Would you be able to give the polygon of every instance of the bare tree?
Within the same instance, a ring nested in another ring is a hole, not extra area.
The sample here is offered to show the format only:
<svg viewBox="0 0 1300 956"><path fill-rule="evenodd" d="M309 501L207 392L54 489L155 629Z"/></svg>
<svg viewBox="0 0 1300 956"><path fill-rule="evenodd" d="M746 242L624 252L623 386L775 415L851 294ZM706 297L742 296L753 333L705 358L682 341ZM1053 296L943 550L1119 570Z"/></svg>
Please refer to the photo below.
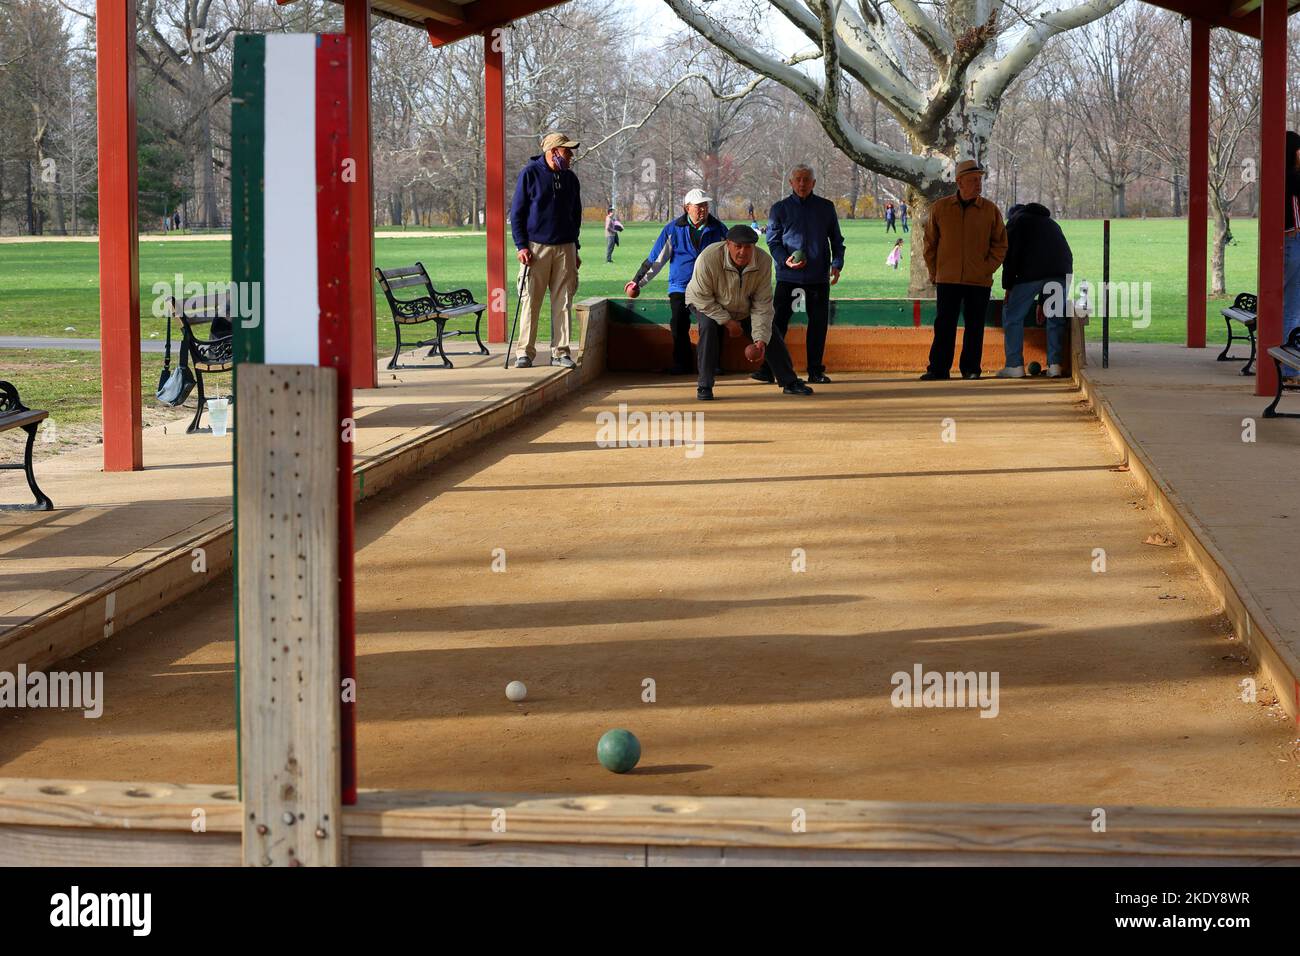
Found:
<svg viewBox="0 0 1300 956"><path fill-rule="evenodd" d="M1090 0L1062 7L1032 6L1019 10L999 0L939 0L928 10L914 0L861 0L856 5L837 0L768 0L768 6L794 24L820 51L821 79L788 64L689 0L664 0L682 20L738 62L794 91L814 114L834 144L859 165L907 184L909 203L918 222L925 220L930 202L950 189L953 167L960 158L984 159L1002 98L1010 84L1034 60L1050 37L1092 22L1116 8L1123 0ZM860 84L905 130L909 151L891 148L865 136L847 117L844 92L846 80ZM916 294L928 288L921 252L920 229L913 238L911 286ZM912 47L920 47L926 58L908 54Z"/></svg>

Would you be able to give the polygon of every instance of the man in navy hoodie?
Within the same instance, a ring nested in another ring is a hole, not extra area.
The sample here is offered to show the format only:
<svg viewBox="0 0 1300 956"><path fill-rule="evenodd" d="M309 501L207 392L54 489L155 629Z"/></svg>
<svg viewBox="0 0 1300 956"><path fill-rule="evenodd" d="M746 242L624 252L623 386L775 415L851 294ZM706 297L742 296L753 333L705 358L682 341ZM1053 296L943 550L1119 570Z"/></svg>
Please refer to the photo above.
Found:
<svg viewBox="0 0 1300 956"><path fill-rule="evenodd" d="M673 375L695 374L696 368L690 337L691 315L685 300L685 292L692 276L697 257L704 248L726 238L727 226L710 213L711 198L697 188L688 191L683 201L683 215L670 221L665 225L633 279L625 285L625 294L634 299L662 268L665 263L669 264L669 298L671 309L670 327L673 341L673 363L668 372Z"/></svg>
<svg viewBox="0 0 1300 956"><path fill-rule="evenodd" d="M773 205L769 214L767 241L776 269L776 284L774 296L774 324L785 340L792 313L797 306L806 311L808 324L806 340L808 383L829 383L823 360L829 317L829 288L838 281L843 266L845 246L834 205L830 200L814 195L815 173L809 165L799 164L790 172L791 195ZM770 365L766 365L751 378L769 383L775 380Z"/></svg>
<svg viewBox="0 0 1300 956"><path fill-rule="evenodd" d="M564 134L552 132L543 137L540 154L532 157L520 173L510 209L511 227L522 272L528 267L528 281L522 295L521 320L515 368L531 367L536 356L536 335L542 300L549 290L551 305L551 342L552 364L567 367L576 365L570 355L569 331L572 305L581 261L578 254L582 212L579 181L571 168L577 143Z"/></svg>

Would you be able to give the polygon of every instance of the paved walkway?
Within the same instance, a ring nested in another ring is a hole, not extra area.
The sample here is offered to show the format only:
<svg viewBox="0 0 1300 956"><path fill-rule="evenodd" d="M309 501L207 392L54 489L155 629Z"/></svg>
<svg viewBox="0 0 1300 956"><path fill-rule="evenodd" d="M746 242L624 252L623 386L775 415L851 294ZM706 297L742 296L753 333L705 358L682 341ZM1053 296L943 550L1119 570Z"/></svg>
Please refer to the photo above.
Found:
<svg viewBox="0 0 1300 956"><path fill-rule="evenodd" d="M101 351L101 340L96 338L29 337L17 336L0 336L0 349L59 349L81 351ZM165 339L142 339L140 351L148 353L161 353L165 351Z"/></svg>
<svg viewBox="0 0 1300 956"><path fill-rule="evenodd" d="M1300 656L1300 594L1294 557L1300 519L1300 419L1264 419L1261 414L1272 398L1254 395L1255 379L1239 375L1240 362L1216 362L1217 347L1195 350L1167 344L1111 344L1109 369L1101 369L1100 347L1090 345L1087 372L1118 419L1138 443L1183 509L1199 522L1210 545L1218 549L1228 572L1247 588L1293 656ZM1286 393L1280 410L1300 411L1300 394ZM1243 440L1253 426L1254 441Z"/></svg>
<svg viewBox="0 0 1300 956"><path fill-rule="evenodd" d="M102 446L90 446L38 463L38 480L57 508L51 512L0 512L0 640L11 629L148 562L175 545L220 527L231 518L231 471L232 437L217 438L208 433L184 434L192 410L171 422L144 430L144 471L125 473L102 473ZM380 368L380 389L356 391L356 460L359 464L560 371L546 366L526 370L502 369L501 344L490 358L456 357L458 368L393 372ZM0 502L31 500L22 472L0 472Z"/></svg>

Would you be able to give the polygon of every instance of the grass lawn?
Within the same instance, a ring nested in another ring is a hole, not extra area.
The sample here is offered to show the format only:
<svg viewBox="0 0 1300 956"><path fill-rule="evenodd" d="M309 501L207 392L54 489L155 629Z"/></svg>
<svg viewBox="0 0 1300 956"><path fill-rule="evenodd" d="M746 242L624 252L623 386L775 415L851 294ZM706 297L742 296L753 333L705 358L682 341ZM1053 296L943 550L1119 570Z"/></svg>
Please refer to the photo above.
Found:
<svg viewBox="0 0 1300 956"><path fill-rule="evenodd" d="M0 335L99 337L97 244L82 241L0 244ZM1186 304L1185 273L1186 226L1184 220L1114 220L1111 232L1111 282L1137 283L1149 325L1122 318L1112 319L1112 337L1118 341L1184 341ZM59 423L88 428L99 416L98 353L57 350L0 350L0 378L14 379L28 404L49 409ZM163 338L166 321L153 316L154 283L206 282L228 281L231 245L223 240L172 242L143 239L140 244L142 337ZM468 287L480 302L487 301L483 234L432 238L377 237L375 262L386 269L423 260L440 289ZM895 237L885 234L882 221L843 221L847 247L846 270L835 290L837 296L879 298L907 296L907 262L896 272L883 264ZM583 230L584 261L578 297L619 297L658 233L658 223L629 223L612 265L605 263L601 224L590 223ZM1224 341L1223 325L1216 313L1238 291L1254 291L1256 270L1256 221L1240 220L1232 224L1240 242L1227 251L1229 297L1208 305L1209 342ZM1067 219L1062 225L1075 253L1076 278L1101 280L1102 222ZM375 287L378 353L390 353L395 340L387 306ZM143 384L147 408L157 408L151 397L162 358L144 355ZM648 297L666 298L666 274L661 274L645 293ZM549 337L549 308L543 308L539 340L543 353ZM513 318L515 297L510 289L509 314ZM509 275L513 286L517 267L512 262ZM431 324L413 330L432 332Z"/></svg>
<svg viewBox="0 0 1300 956"><path fill-rule="evenodd" d="M98 352L56 349L22 350L0 348L0 378L11 381L18 387L24 405L49 411L50 417L40 427L34 451L39 459L69 448L95 443L101 436L100 357ZM162 364L162 355L143 354L142 361L143 418L146 426L184 415L184 410L162 407L152 398ZM19 461L26 435L14 428L0 435L0 460Z"/></svg>
<svg viewBox="0 0 1300 956"><path fill-rule="evenodd" d="M98 337L97 244L43 242L0 245L0 334ZM1111 323L1114 339L1124 341L1182 341L1185 333L1185 223L1180 220L1127 220L1112 222L1111 282L1150 283L1150 326L1138 329L1122 318ZM486 301L484 241L480 233L438 238L378 237L375 261L384 268L420 260L426 264L439 288L469 287L480 301ZM171 284L178 273L187 281L224 281L229 279L230 243L225 241L163 242L144 239L140 245L143 337L163 336L165 322L152 316L153 286L159 281ZM844 297L905 297L907 283L906 263L896 272L883 264L893 241L878 221L844 221L847 247L846 272L834 291ZM605 263L600 223L589 224L584 230L584 261L579 296L622 296L622 288L646 254L660 226L650 223L629 224L612 264ZM1233 224L1240 243L1228 249L1227 283L1231 294L1254 289L1256 268L1256 221L1240 220ZM1066 220L1062 224L1074 250L1077 276L1101 279L1101 221ZM394 337L387 307L375 288L379 352L392 348ZM1211 303L1209 318L1211 340L1223 338L1216 303ZM648 296L666 296L666 276L662 275L646 290ZM543 337L549 334L548 309L543 310ZM513 289L509 306L513 317Z"/></svg>

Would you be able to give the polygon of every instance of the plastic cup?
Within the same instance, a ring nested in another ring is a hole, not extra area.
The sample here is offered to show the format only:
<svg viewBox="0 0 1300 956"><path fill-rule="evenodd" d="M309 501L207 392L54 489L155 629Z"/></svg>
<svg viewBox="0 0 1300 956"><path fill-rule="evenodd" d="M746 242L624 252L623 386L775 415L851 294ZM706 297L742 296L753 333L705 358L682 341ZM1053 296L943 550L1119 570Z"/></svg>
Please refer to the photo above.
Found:
<svg viewBox="0 0 1300 956"><path fill-rule="evenodd" d="M216 398L208 401L207 406L209 414L212 432L214 436L226 436L229 410L229 398Z"/></svg>

